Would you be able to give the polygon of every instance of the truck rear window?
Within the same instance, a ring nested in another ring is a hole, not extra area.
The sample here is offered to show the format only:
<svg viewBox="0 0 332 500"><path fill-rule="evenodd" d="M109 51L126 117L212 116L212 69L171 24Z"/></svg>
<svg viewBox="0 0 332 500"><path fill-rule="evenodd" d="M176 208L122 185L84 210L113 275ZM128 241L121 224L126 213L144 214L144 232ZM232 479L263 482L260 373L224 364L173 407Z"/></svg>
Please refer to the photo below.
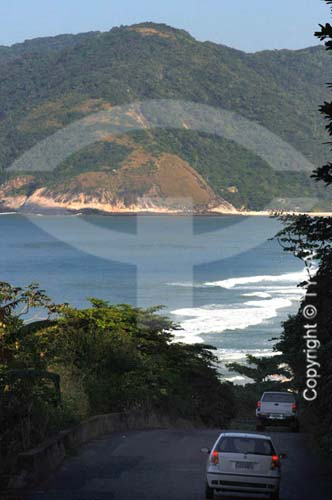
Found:
<svg viewBox="0 0 332 500"><path fill-rule="evenodd" d="M217 452L231 453L252 454L263 455L267 455L271 456L275 454L275 451L272 444L270 440L260 438L242 437L232 437L230 436L221 438L216 448Z"/></svg>
<svg viewBox="0 0 332 500"><path fill-rule="evenodd" d="M294 403L295 401L294 395L289 393L268 393L263 396L262 401L265 402L269 402L288 403Z"/></svg>

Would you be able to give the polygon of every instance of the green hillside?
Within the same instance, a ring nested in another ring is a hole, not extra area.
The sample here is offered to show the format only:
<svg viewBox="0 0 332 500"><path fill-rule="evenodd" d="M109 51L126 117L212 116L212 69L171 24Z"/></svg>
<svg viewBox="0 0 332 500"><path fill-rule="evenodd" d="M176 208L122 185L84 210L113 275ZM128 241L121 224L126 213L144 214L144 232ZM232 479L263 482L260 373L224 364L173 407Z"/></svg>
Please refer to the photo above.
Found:
<svg viewBox="0 0 332 500"><path fill-rule="evenodd" d="M209 42L198 42L186 32L163 25L145 23L135 26L115 28L105 33L95 32L33 40L10 47L0 47L0 180L2 184L15 175L7 169L17 157L43 139L73 122L93 113L138 100L151 99L176 99L204 104L232 111L263 126L293 146L316 166L322 165L329 152L328 147L321 147L326 137L318 107L327 97L326 82L330 80L329 58L321 46L295 51L266 51L250 54ZM179 169L184 166L181 160L197 171L216 195L239 208L261 209L274 197L318 196L321 200L318 208L327 208L331 198L325 190L310 180L308 175L273 171L269 165L250 151L230 140L188 130L183 130L148 130L129 134L114 141L110 138L85 148L66 159L56 172L34 174L33 182L19 187L19 194L43 187L59 192L65 190L64 181L75 180L75 189L84 191L85 187L81 182L80 174L102 171L107 174L112 195L123 195L124 177L132 175L132 169L144 167L149 177L149 167L158 169L158 157L179 158ZM139 192L153 188L141 175ZM165 171L158 179L159 192L166 192L161 184L167 182ZM113 176L118 176L121 171L121 181L113 182ZM129 191L133 182L127 182Z"/></svg>

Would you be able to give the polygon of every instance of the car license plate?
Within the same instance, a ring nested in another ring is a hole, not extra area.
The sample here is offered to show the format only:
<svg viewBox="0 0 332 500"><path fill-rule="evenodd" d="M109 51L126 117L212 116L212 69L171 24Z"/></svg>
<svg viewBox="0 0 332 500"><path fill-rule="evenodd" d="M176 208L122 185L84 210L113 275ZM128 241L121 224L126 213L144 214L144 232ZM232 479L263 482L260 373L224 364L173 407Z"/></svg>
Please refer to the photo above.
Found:
<svg viewBox="0 0 332 500"><path fill-rule="evenodd" d="M238 469L253 469L253 463L249 462L235 462L235 468Z"/></svg>
<svg viewBox="0 0 332 500"><path fill-rule="evenodd" d="M270 417L268 418L277 419L284 419L284 415L282 414L270 414Z"/></svg>

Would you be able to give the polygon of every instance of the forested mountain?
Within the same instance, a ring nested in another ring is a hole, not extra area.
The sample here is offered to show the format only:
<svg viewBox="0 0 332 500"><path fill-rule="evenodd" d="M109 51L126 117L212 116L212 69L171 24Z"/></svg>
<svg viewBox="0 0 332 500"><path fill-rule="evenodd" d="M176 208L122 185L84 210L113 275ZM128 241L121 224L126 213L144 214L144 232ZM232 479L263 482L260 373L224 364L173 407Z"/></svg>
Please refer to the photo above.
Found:
<svg viewBox="0 0 332 500"><path fill-rule="evenodd" d="M327 138L318 109L328 94L324 84L331 80L330 61L322 46L299 50L266 51L248 54L222 45L197 41L186 32L164 25L145 23L139 25L119 27L105 33L96 32L36 39L9 47L0 47L0 205L4 209L59 207L72 209L95 208L108 211L130 210L168 206L165 200L174 198L192 198L194 206L201 211L217 207L229 211L232 207L258 210L263 209L272 199L292 197L317 197L321 200L315 208L328 209L331 197L324 188L316 185L307 172L276 172L262 157L228 138L191 130L184 122L182 129L145 129L116 136L103 137L69 156L53 172L14 172L9 168L15 160L36 144L72 123L100 111L111 111L116 106L151 99L171 99L208 105L215 109L229 110L268 129L304 155L315 166L320 166L325 160L329 150L321 145ZM138 122L143 117L133 116Z"/></svg>

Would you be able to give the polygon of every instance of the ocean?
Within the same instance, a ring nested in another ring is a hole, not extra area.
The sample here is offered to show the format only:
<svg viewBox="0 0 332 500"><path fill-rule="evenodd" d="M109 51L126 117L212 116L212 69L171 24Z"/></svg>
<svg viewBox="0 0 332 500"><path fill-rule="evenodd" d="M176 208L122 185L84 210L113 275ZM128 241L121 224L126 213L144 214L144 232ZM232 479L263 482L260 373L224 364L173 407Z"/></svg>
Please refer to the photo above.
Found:
<svg viewBox="0 0 332 500"><path fill-rule="evenodd" d="M67 302L77 307L87 306L89 296L104 299L114 304L127 303L144 307L163 304L166 314L183 328L177 334L177 340L190 343L202 342L215 346L217 355L221 362L242 361L247 353L258 355L272 354L273 341L282 331L281 322L297 310L303 293L296 285L306 277L301 261L283 251L277 241L270 239L283 227L279 221L266 217L220 216L128 216L124 215L108 216L31 216L4 214L0 216L0 279L21 287L35 280L58 303ZM227 378L239 383L243 380L239 375L226 373Z"/></svg>

